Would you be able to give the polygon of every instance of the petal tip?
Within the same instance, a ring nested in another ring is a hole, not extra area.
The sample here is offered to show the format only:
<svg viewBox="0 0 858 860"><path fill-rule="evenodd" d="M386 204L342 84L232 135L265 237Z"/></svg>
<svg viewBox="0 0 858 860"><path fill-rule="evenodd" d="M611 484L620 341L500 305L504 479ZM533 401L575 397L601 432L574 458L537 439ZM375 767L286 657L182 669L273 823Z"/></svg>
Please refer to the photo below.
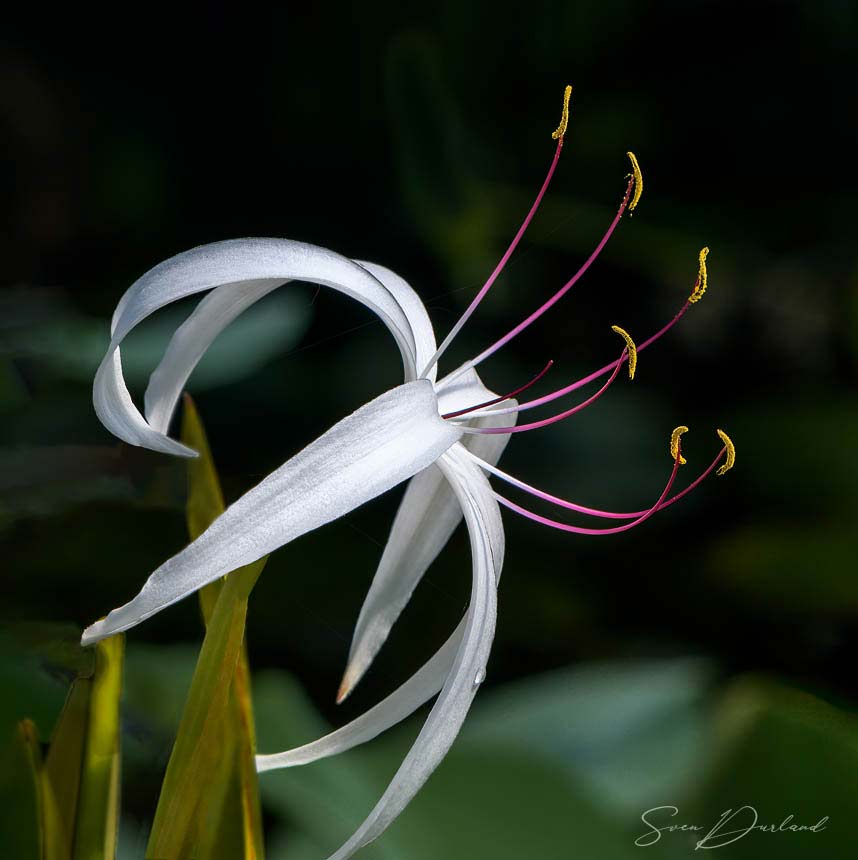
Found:
<svg viewBox="0 0 858 860"><path fill-rule="evenodd" d="M369 665L369 661L352 655L345 669L336 697L336 704L341 704L345 699L349 697L364 675Z"/></svg>
<svg viewBox="0 0 858 860"><path fill-rule="evenodd" d="M350 676L348 668L343 678L336 694L335 702L337 705L342 704L351 693L354 688L354 680Z"/></svg>
<svg viewBox="0 0 858 860"><path fill-rule="evenodd" d="M90 646L95 644L109 634L104 632L104 621L103 619L92 624L83 631L81 638L81 646L84 647Z"/></svg>

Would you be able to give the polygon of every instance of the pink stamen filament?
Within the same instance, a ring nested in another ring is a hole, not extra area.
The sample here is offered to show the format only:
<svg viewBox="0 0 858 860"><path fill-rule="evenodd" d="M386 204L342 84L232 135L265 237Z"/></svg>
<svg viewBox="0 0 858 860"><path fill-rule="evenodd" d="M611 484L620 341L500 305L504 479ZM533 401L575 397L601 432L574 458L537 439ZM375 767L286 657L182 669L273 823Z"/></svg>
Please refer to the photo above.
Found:
<svg viewBox="0 0 858 860"><path fill-rule="evenodd" d="M523 516L541 524L563 531L578 534L600 536L620 533L631 529L643 523L659 510L673 485L680 465L680 452L677 446L677 454L670 477L659 498L651 508L643 512L632 521L621 526L599 529L574 526L558 522L542 516L523 508L495 492L495 497L500 504Z"/></svg>
<svg viewBox="0 0 858 860"><path fill-rule="evenodd" d="M496 404L512 398L535 385L547 372L554 364L553 360L549 360L544 368L528 382L514 390L506 394L480 404L442 415L443 419L455 418Z"/></svg>
<svg viewBox="0 0 858 860"><path fill-rule="evenodd" d="M547 174L541 187L529 211L506 251L485 283L478 292L468 307L442 342L421 373L420 377L425 377L429 370L435 365L485 297L509 260L527 229L536 213L549 186L556 169L563 146L563 136L558 139L555 152Z"/></svg>
<svg viewBox="0 0 858 860"><path fill-rule="evenodd" d="M582 387L612 371L616 371L621 364L628 358L625 350L623 354L619 359L612 362L567 386L556 390L539 398L513 406L491 411L491 415L509 414L529 410L548 403ZM684 316L691 304L687 300L678 313L664 326L654 334L637 346L638 354L657 341L671 329Z"/></svg>
<svg viewBox="0 0 858 860"><path fill-rule="evenodd" d="M629 181L620 206L608 229L592 253L571 279L562 287L547 301L517 326L473 359L467 362L450 375L451 380L459 375L476 366L499 350L538 319L559 301L581 278L600 254L616 229L628 205L635 180L632 176Z"/></svg>
<svg viewBox="0 0 858 860"><path fill-rule="evenodd" d="M577 405L567 410L544 419L526 424L502 427L467 427L463 426L459 428L462 432L472 434L507 434L524 432L541 428L563 420L587 408L604 394L617 377L627 351L624 349L620 359L615 362L614 372L598 391ZM511 409L495 411L489 414L503 414Z"/></svg>
<svg viewBox="0 0 858 860"><path fill-rule="evenodd" d="M465 449L468 457L484 470L515 487L528 493L542 500L585 515L609 519L633 519L644 515L648 511L644 510L625 513L600 510L573 503L540 490L488 463ZM697 487L707 478L723 459L726 453L726 448L722 448L710 465L687 487L658 506L658 510L663 510L678 501Z"/></svg>

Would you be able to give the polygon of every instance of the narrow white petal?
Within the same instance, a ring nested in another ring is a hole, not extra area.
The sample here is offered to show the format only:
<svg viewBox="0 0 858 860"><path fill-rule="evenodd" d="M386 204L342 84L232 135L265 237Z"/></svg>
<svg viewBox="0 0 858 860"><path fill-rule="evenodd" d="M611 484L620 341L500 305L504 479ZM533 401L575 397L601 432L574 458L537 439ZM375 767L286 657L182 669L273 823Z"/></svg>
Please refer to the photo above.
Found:
<svg viewBox="0 0 858 860"><path fill-rule="evenodd" d="M406 381L416 378L416 340L408 316L389 290L364 267L329 250L303 243L279 239L243 239L215 243L190 250L159 264L136 281L120 300L113 318L110 345L96 376L93 399L97 414L111 432L132 444L176 452L175 446L157 441L164 433L149 426L128 396L116 353L123 338L140 322L161 307L185 297L217 287L226 287L239 293L264 289L267 281L273 288L292 278L333 288L361 302L376 313L392 333L400 349ZM205 346L211 330L197 319L190 330L199 341L175 347L178 353L187 353L190 359ZM186 370L178 365L170 371L176 380L162 382L163 392L155 391L166 399ZM217 300L216 309L228 316L232 311L228 301L222 307ZM167 413L166 404L156 411L153 394L152 412Z"/></svg>
<svg viewBox="0 0 858 860"><path fill-rule="evenodd" d="M469 530L473 559L473 576L472 595L461 643L448 678L417 739L378 803L358 830L329 860L344 860L379 836L413 798L446 754L458 733L485 672L495 628L496 612L496 581L494 569L502 563L503 535L499 512L487 481L471 463L464 462L452 451L438 462L460 500Z"/></svg>
<svg viewBox="0 0 858 860"><path fill-rule="evenodd" d="M84 645L128 628L232 570L256 560L297 537L339 517L398 484L433 462L461 436L458 430L439 416L436 396L429 380L417 380L389 391L348 416L284 464L227 509L198 539L151 574L138 596L83 632Z"/></svg>
<svg viewBox="0 0 858 860"><path fill-rule="evenodd" d="M393 271L381 265L364 261L355 261L365 268L381 282L391 293L401 306L409 321L415 342L416 365L419 369L427 363L436 350L436 344L434 331L425 306L415 291L406 281ZM425 377L434 383L437 375L437 366Z"/></svg>
<svg viewBox="0 0 858 860"><path fill-rule="evenodd" d="M256 756L258 772L302 765L343 752L374 738L402 720L439 692L453 665L467 622L467 615L453 633L431 659L407 681L379 703L352 721L317 740L281 753ZM490 545L492 549L492 562L496 585L500 578L503 559L504 540L501 521L493 515L484 519L490 526ZM442 459L459 462L462 456L458 454L461 442L450 448Z"/></svg>
<svg viewBox="0 0 858 860"><path fill-rule="evenodd" d="M356 624L346 668L337 698L340 702L350 693L368 669L421 579L454 532L462 518L461 505L438 467L433 464L410 481L395 518L387 544ZM484 386L476 372L472 369L447 386L442 379L437 385L441 414L493 399L496 395ZM466 435L462 442L470 451L493 465L497 463L510 438L508 434ZM469 422L472 426L507 426L511 416L488 416Z"/></svg>
<svg viewBox="0 0 858 860"><path fill-rule="evenodd" d="M145 397L146 420L158 432L167 433L178 400L191 372L215 339L236 317L261 298L288 282L264 280L219 286L203 299L185 323L176 330L161 362L151 376ZM381 282L399 305L408 321L415 346L415 366L420 366L428 361L435 349L434 333L425 307L410 285L392 271L377 264L355 261Z"/></svg>
<svg viewBox="0 0 858 860"><path fill-rule="evenodd" d="M145 418L149 425L161 434L166 434L180 396L191 373L216 337L246 309L263 297L284 284L278 280L265 279L216 288L202 299L188 319L175 331L161 361L150 377L145 396Z"/></svg>
<svg viewBox="0 0 858 860"><path fill-rule="evenodd" d="M256 756L256 766L258 772L302 765L340 753L373 739L410 715L440 691L455 659L464 631L465 619L432 658L403 684L387 697L351 722L316 740L285 752Z"/></svg>
<svg viewBox="0 0 858 860"><path fill-rule="evenodd" d="M118 346L109 351L96 373L93 389L93 401L96 412L104 425L116 436L130 443L156 451L183 456L196 456L196 452L179 442L152 428L138 411L126 386L122 371L120 348Z"/></svg>

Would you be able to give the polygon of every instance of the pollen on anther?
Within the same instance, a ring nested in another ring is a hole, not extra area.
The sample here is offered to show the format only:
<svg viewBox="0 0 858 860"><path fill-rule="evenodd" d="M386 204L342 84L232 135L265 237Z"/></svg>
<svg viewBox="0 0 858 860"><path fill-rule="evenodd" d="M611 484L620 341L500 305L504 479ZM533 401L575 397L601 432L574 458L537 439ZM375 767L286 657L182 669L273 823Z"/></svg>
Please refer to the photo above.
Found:
<svg viewBox="0 0 858 860"><path fill-rule="evenodd" d="M682 425L675 428L671 433L670 446L670 451L671 455L674 460L678 459L680 465L685 465L687 461L680 453L680 437L690 429L686 426Z"/></svg>
<svg viewBox="0 0 858 860"><path fill-rule="evenodd" d="M631 161L634 180L634 192L629 207L629 212L633 212L637 205L641 197L643 190L643 182L641 169L634 153L628 150L627 155Z"/></svg>
<svg viewBox="0 0 858 860"><path fill-rule="evenodd" d="M696 303L701 299L706 290L708 283L708 279L706 261L709 251L709 247L703 247L699 253L699 265L698 276L691 294L687 300L691 303Z"/></svg>
<svg viewBox="0 0 858 860"><path fill-rule="evenodd" d="M734 444L726 432L721 429L716 429L717 434L723 442L725 446L727 454L725 463L716 470L716 475L722 476L734 466L735 462L736 453Z"/></svg>
<svg viewBox="0 0 858 860"><path fill-rule="evenodd" d="M551 137L556 140L563 139L567 129L569 117L569 105L572 92L572 85L567 85L564 91L562 112L560 122L556 130L552 133Z"/></svg>
<svg viewBox="0 0 858 860"><path fill-rule="evenodd" d="M611 329L625 340L628 352L628 369L629 377L632 381L634 379L637 363L637 348L632 338L629 333L619 326L613 325Z"/></svg>

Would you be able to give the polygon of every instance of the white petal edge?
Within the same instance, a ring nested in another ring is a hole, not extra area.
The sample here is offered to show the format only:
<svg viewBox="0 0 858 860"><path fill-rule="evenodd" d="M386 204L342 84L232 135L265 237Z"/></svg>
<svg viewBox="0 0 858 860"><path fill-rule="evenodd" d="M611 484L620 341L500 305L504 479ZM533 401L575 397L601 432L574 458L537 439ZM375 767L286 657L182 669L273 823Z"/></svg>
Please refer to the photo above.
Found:
<svg viewBox="0 0 858 860"><path fill-rule="evenodd" d="M393 335L401 354L406 382L416 377L416 343L408 317L390 291L363 266L324 248L290 240L257 238L224 241L191 249L161 263L139 278L123 295L113 316L110 346L96 374L93 391L93 402L99 418L114 435L132 444L170 453L192 455L191 451L150 426L133 403L122 376L120 342L138 323L163 306L196 293L223 286L240 291L249 284L254 289L263 289L266 281L275 286L294 279L331 287L359 301L376 313Z"/></svg>
<svg viewBox="0 0 858 860"><path fill-rule="evenodd" d="M472 598L466 618L446 644L418 675L428 668L461 635L461 640L441 692L414 744L378 803L358 830L329 860L343 860L379 836L410 802L446 754L458 733L486 671L496 620L496 588L503 562L504 538L500 513L487 480L475 466L460 454L456 444L439 461L439 466L452 486L463 509L471 540L472 558ZM373 735L364 725L363 732L372 737L385 720L377 707L374 711ZM340 729L342 750L354 746L353 737L345 737ZM388 703L398 692L387 698L389 715L395 709ZM303 760L312 760L304 746ZM399 690L410 689L408 683Z"/></svg>
<svg viewBox="0 0 858 860"><path fill-rule="evenodd" d="M349 695L367 671L423 576L446 544L462 519L462 509L459 501L439 468L433 465L411 478L395 518L387 543L356 623L346 667L337 698L341 702ZM444 378L436 385L442 414L494 399L497 395L486 388L475 370L471 369L448 384ZM472 434L464 437L461 443L472 453L493 465L497 464L510 438L509 434ZM467 423L471 426L508 426L511 415L486 416Z"/></svg>
<svg viewBox="0 0 858 860"><path fill-rule="evenodd" d="M245 310L269 293L290 282L262 280L217 287L202 300L192 314L175 332L160 363L150 377L145 396L145 420L157 431L166 435L182 391L194 368L218 335ZM434 333L426 309L416 293L404 279L382 265L355 260L384 286L399 305L408 321L415 346L415 367L426 363L436 349Z"/></svg>
<svg viewBox="0 0 858 860"><path fill-rule="evenodd" d="M83 632L84 645L129 628L229 572L254 561L290 541L341 516L382 493L426 467L458 440L460 431L440 418L433 386L428 380L417 380L392 389L346 417L264 479L232 505L197 539L151 574L138 596Z"/></svg>

